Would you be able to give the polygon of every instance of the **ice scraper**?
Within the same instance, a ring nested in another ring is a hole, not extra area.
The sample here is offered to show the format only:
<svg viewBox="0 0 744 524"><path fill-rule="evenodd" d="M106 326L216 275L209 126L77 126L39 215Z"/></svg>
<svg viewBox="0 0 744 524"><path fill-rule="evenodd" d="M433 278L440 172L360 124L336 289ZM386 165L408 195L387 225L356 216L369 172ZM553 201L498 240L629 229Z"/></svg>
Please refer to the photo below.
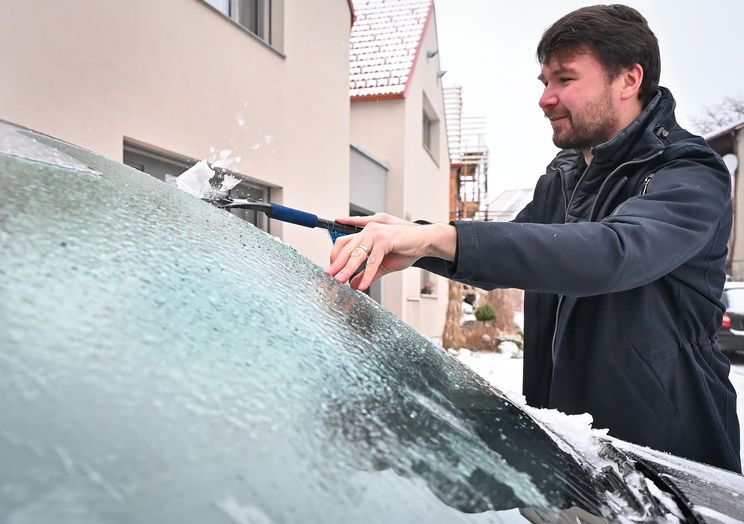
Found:
<svg viewBox="0 0 744 524"><path fill-rule="evenodd" d="M328 230L333 240L341 236L360 232L363 228L356 226L342 224L338 222L320 218L314 214L278 204L245 199L219 198L221 199L206 199L218 207L227 209L229 208L248 209L264 213L270 218L311 228L322 228Z"/></svg>
<svg viewBox="0 0 744 524"><path fill-rule="evenodd" d="M333 242L340 236L361 232L362 228L320 218L313 214L277 204L248 199L233 199L230 195L230 190L237 186L242 180L215 165L211 166L203 159L177 177L176 185L184 191L221 208L231 208L248 209L264 213L270 218L311 228L319 227L328 230Z"/></svg>

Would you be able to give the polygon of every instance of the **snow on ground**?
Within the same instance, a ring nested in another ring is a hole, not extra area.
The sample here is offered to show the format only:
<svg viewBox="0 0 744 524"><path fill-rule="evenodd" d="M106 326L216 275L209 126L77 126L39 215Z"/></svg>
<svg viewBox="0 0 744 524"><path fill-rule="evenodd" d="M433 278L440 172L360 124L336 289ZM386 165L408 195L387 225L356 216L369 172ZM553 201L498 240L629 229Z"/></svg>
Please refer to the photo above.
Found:
<svg viewBox="0 0 744 524"><path fill-rule="evenodd" d="M509 354L488 352L474 352L466 349L452 352L459 360L471 368L493 385L503 392L521 394L522 390L522 364L523 360L520 358L512 358Z"/></svg>
<svg viewBox="0 0 744 524"><path fill-rule="evenodd" d="M522 387L522 358L514 358L509 354L482 352L473 352L466 349L451 351L459 360L471 368L493 385L513 399L521 395ZM737 392L737 411L740 423L744 422L744 355L738 355L731 358L732 364L730 378ZM741 457L744 463L744 442L743 440Z"/></svg>

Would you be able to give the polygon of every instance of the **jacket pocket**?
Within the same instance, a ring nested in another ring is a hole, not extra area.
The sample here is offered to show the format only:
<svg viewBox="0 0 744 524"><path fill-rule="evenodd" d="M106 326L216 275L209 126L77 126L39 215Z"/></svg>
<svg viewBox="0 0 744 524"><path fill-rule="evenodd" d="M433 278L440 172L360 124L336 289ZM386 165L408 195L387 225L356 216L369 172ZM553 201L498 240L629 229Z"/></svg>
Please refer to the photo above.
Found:
<svg viewBox="0 0 744 524"><path fill-rule="evenodd" d="M633 344L631 347L639 359L655 379L659 387L670 404L674 406L672 401L668 394L669 388L677 372L680 350L679 345L674 341L658 347L650 348L637 347Z"/></svg>
<svg viewBox="0 0 744 524"><path fill-rule="evenodd" d="M646 350L641 350L633 345L633 347L644 360L651 365L658 364L662 364L671 360L675 360L679 357L680 351L679 345L675 340L666 344Z"/></svg>
<svg viewBox="0 0 744 524"><path fill-rule="evenodd" d="M645 419L643 426L637 430L639 436L633 441L659 449L675 449L682 432L680 431L681 417L677 404L672 399L670 384L674 382L673 377L678 372L679 360L679 350L676 343L671 343L656 347L640 347L630 344L617 349L624 352L623 359L623 372L626 382L628 402L637 402L633 408L638 414L642 414ZM649 423L653 419L653 424Z"/></svg>

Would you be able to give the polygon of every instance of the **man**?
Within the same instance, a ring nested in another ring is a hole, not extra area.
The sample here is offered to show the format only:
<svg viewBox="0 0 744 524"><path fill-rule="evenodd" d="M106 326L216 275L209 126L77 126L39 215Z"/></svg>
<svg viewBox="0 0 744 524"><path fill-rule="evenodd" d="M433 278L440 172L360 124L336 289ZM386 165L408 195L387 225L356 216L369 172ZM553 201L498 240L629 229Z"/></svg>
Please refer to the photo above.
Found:
<svg viewBox="0 0 744 524"><path fill-rule="evenodd" d="M539 79L546 86L539 102L552 127L554 143L562 149L537 183L533 200L512 223L459 222L419 225L385 215L341 220L346 223L366 226L363 232L336 241L327 272L345 283L365 258L366 270L350 280L353 287L365 290L375 278L413 264L459 281L486 288L515 287L525 289L525 334L524 395L531 406L556 408L571 414L587 412L613 436L730 470L741 471L735 391L728 379L729 363L719 349L716 336L723 312L721 297L731 223L730 178L722 160L702 141L676 124L672 94L659 85L660 61L657 40L638 11L622 5L584 7L563 17L546 31L536 51L542 67Z"/></svg>

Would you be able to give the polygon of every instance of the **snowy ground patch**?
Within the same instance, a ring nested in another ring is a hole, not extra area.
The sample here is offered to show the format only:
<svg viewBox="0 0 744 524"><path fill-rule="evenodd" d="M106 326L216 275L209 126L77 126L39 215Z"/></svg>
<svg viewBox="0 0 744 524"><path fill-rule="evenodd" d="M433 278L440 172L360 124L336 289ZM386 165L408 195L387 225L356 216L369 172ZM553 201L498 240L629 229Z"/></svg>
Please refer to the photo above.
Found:
<svg viewBox="0 0 744 524"><path fill-rule="evenodd" d="M504 393L521 395L522 389L522 358L512 358L511 354L488 352L474 352L467 349L449 350L452 354Z"/></svg>

